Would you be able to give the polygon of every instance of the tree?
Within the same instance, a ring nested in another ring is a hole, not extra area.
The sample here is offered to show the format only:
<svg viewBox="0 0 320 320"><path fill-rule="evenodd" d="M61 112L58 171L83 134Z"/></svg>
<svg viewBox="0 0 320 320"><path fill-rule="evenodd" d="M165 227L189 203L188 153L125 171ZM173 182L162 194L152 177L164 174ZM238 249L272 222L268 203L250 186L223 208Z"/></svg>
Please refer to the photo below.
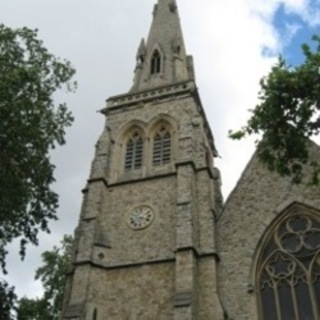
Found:
<svg viewBox="0 0 320 320"><path fill-rule="evenodd" d="M14 288L10 287L9 287L8 283L3 280L0 280L0 320L13 320L12 310L14 309L14 305L16 300L16 296L14 292Z"/></svg>
<svg viewBox="0 0 320 320"><path fill-rule="evenodd" d="M48 51L37 37L37 32L27 28L17 29L11 29L0 24L0 187L0 269L6 274L5 261L7 253L6 246L16 238L20 238L20 255L24 256L26 243L38 244L38 230L49 231L48 224L50 220L56 219L56 211L58 204L58 195L49 188L54 180L54 165L50 162L49 151L59 145L64 144L65 128L71 125L73 119L65 104L55 104L53 94L64 86L68 92L74 90L76 85L71 79L75 72L69 62L58 59ZM13 291L4 280L0 280L0 315L1 320L11 319L10 310L14 307L15 297Z"/></svg>
<svg viewBox="0 0 320 320"><path fill-rule="evenodd" d="M55 247L50 251L45 251L42 256L43 265L36 270L35 280L41 280L44 290L43 296L39 299L33 299L23 298L19 300L17 315L17 320L58 320L62 307L66 281L66 275L70 262L73 240L71 236L65 236L61 242L61 247Z"/></svg>
<svg viewBox="0 0 320 320"><path fill-rule="evenodd" d="M18 303L19 304L17 312L17 320L52 320L52 318L49 313L48 308L47 302L43 299L29 299L25 297L21 299L20 299Z"/></svg>
<svg viewBox="0 0 320 320"><path fill-rule="evenodd" d="M31 30L27 28L13 29L0 25L0 184L1 188L0 197L0 266L5 273L6 245L16 238L20 239L20 256L24 256L27 243L37 244L39 230L49 232L48 224L50 220L56 219L56 211L58 204L58 196L51 188L51 184L55 181L53 173L55 167L50 161L49 151L64 143L65 128L71 125L73 119L65 104L56 104L53 95L59 89L65 87L67 91L75 90L75 83L70 80L75 72L69 62L58 59L48 51L37 37L37 31Z"/></svg>
<svg viewBox="0 0 320 320"><path fill-rule="evenodd" d="M313 167L312 184L319 184L320 172L320 165L316 161L309 159L308 147L309 143L309 138L318 134L320 130L320 36L315 35L313 39L315 44L314 50L307 44L302 45L305 61L299 66L290 68L284 58L280 57L278 62L272 69L268 76L260 81L261 90L259 94L260 103L252 111L252 115L245 126L237 132L230 132L231 139L239 139L252 134L263 134L263 138L257 141L257 153L259 158L270 170L278 172L283 176L291 176L294 183L300 183L303 175L303 167L307 164Z"/></svg>

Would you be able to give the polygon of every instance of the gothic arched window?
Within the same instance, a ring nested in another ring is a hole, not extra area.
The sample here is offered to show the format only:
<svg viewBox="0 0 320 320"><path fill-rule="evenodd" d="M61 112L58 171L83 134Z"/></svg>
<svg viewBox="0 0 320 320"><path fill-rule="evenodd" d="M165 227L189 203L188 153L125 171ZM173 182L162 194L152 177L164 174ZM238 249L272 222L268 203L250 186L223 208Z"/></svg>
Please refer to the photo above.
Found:
<svg viewBox="0 0 320 320"><path fill-rule="evenodd" d="M143 155L143 139L141 135L138 131L133 131L133 132L127 141L126 145L125 160L125 170L139 169L142 165Z"/></svg>
<svg viewBox="0 0 320 320"><path fill-rule="evenodd" d="M167 128L165 126L161 126L159 130L156 133L154 137L153 150L153 164L154 166L161 165L168 163L171 161L171 135Z"/></svg>
<svg viewBox="0 0 320 320"><path fill-rule="evenodd" d="M152 56L151 61L151 74L159 74L161 71L161 56L158 50L155 50Z"/></svg>
<svg viewBox="0 0 320 320"><path fill-rule="evenodd" d="M260 259L257 282L257 287L259 295L259 299L261 319L266 320L320 320L320 220L310 215L304 214L292 214L286 218L283 222L278 225L264 247Z"/></svg>

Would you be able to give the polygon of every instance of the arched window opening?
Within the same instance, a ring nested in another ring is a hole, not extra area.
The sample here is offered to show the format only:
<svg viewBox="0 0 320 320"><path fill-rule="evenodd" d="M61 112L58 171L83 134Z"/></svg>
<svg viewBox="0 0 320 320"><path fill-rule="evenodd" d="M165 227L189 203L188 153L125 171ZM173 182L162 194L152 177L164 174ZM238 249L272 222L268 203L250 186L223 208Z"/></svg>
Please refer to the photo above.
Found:
<svg viewBox="0 0 320 320"><path fill-rule="evenodd" d="M95 307L93 314L93 318L91 319L96 320L97 320L97 310Z"/></svg>
<svg viewBox="0 0 320 320"><path fill-rule="evenodd" d="M152 56L151 61L151 74L159 74L161 71L161 56L158 50L155 50Z"/></svg>
<svg viewBox="0 0 320 320"><path fill-rule="evenodd" d="M260 263L259 263L257 288L259 293L260 314L262 320L316 320L320 318L320 221L308 215L296 214L290 216L280 224L267 242L262 253Z"/></svg>
<svg viewBox="0 0 320 320"><path fill-rule="evenodd" d="M158 132L156 134L154 138L153 153L153 164L154 166L166 164L170 162L171 160L171 136L169 131L163 126L162 126Z"/></svg>
<svg viewBox="0 0 320 320"><path fill-rule="evenodd" d="M137 169L141 168L142 164L143 156L143 140L141 136L138 131L135 131L128 140L126 145L125 162L125 170L130 170Z"/></svg>

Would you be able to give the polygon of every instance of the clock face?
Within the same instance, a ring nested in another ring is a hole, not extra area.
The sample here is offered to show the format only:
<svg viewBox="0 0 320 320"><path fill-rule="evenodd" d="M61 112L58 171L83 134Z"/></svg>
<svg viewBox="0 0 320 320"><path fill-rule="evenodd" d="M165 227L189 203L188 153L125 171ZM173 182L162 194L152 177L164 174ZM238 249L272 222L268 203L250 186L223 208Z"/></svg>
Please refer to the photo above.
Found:
<svg viewBox="0 0 320 320"><path fill-rule="evenodd" d="M138 230L146 228L153 222L154 218L154 213L152 209L148 206L143 205L141 206L136 207L129 213L128 217L127 222L130 228L135 229L133 230Z"/></svg>

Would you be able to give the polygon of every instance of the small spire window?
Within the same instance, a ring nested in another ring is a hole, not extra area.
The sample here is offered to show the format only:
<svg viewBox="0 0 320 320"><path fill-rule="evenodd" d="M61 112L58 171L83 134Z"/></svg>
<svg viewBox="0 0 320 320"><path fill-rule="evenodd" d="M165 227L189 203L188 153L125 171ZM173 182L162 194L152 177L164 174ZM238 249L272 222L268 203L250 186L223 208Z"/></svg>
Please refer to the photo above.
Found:
<svg viewBox="0 0 320 320"><path fill-rule="evenodd" d="M132 170L141 168L142 164L143 154L143 140L139 132L135 131L131 136L127 142L126 146L125 161L125 170Z"/></svg>
<svg viewBox="0 0 320 320"><path fill-rule="evenodd" d="M151 74L159 74L161 71L161 56L158 50L155 50L152 56L151 61Z"/></svg>
<svg viewBox="0 0 320 320"><path fill-rule="evenodd" d="M170 162L171 160L171 136L169 131L163 126L160 129L156 134L154 138L153 153L153 165L156 166L166 164Z"/></svg>

